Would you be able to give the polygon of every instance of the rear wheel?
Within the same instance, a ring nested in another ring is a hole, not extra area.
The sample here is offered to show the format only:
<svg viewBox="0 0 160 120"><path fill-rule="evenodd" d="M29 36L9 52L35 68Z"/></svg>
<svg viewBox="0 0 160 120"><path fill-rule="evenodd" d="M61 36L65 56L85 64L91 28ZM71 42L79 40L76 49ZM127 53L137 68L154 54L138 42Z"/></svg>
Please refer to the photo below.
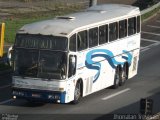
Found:
<svg viewBox="0 0 160 120"><path fill-rule="evenodd" d="M125 64L123 68L120 72L120 80L119 85L121 86L125 84L125 83L128 78L127 73L127 68Z"/></svg>
<svg viewBox="0 0 160 120"><path fill-rule="evenodd" d="M74 93L74 100L72 101L74 105L75 104L79 103L79 102L81 98L81 83L79 82L77 82Z"/></svg>
<svg viewBox="0 0 160 120"><path fill-rule="evenodd" d="M116 68L115 74L114 77L114 83L113 88L115 89L119 87L120 77L119 68Z"/></svg>

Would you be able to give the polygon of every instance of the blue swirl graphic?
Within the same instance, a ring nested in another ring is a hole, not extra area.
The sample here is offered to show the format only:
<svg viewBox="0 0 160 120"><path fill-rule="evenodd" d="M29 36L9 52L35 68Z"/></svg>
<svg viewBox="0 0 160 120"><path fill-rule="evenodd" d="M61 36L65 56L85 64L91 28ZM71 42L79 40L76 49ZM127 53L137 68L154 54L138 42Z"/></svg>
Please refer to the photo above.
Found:
<svg viewBox="0 0 160 120"><path fill-rule="evenodd" d="M116 68L117 65L122 65L123 67L124 62L119 62L115 60L114 55L111 51L104 49L96 49L94 50L93 50L87 53L86 58L85 64L87 68L92 69L94 69L98 71L94 77L93 83L96 82L96 81L98 78L100 74L101 67L101 63L99 62L94 61L91 59L98 57L103 57L108 60L108 61L112 68ZM126 60L127 62L128 60L129 65L131 65L132 57L132 56L128 51L124 50L123 49L123 54L125 54L128 56L122 56L122 58ZM97 53L99 54L94 54Z"/></svg>

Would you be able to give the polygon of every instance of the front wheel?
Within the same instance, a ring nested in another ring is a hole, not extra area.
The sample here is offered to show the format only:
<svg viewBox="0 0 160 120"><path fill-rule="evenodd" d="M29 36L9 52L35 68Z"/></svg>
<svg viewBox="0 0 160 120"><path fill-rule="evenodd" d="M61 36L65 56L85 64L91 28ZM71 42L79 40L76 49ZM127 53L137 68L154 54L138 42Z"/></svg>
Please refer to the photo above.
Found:
<svg viewBox="0 0 160 120"><path fill-rule="evenodd" d="M120 80L120 76L119 69L117 67L115 72L114 79L114 83L113 88L115 89L119 87Z"/></svg>
<svg viewBox="0 0 160 120"><path fill-rule="evenodd" d="M81 83L79 82L77 82L74 93L74 100L71 102L74 104L80 103L79 102L81 98Z"/></svg>

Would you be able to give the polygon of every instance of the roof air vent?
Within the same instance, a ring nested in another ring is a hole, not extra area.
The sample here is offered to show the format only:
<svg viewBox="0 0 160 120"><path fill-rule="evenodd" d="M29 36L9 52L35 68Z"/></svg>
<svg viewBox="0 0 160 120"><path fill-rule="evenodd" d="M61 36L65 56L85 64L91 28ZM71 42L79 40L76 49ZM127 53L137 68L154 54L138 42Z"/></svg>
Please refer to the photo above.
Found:
<svg viewBox="0 0 160 120"><path fill-rule="evenodd" d="M91 9L87 10L87 11L91 12L95 12L103 14L103 13L107 13L106 12L105 10L98 10L94 9L96 10L93 9L89 10Z"/></svg>
<svg viewBox="0 0 160 120"><path fill-rule="evenodd" d="M59 16L55 18L60 19L71 20L75 20L75 17L62 16Z"/></svg>

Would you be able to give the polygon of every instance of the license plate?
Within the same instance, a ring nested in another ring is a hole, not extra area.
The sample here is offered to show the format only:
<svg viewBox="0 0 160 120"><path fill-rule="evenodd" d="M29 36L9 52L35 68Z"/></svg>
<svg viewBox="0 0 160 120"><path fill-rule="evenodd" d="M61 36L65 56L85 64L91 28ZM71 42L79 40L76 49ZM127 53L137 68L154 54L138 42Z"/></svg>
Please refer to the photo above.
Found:
<svg viewBox="0 0 160 120"><path fill-rule="evenodd" d="M32 94L32 97L40 97L40 94Z"/></svg>

